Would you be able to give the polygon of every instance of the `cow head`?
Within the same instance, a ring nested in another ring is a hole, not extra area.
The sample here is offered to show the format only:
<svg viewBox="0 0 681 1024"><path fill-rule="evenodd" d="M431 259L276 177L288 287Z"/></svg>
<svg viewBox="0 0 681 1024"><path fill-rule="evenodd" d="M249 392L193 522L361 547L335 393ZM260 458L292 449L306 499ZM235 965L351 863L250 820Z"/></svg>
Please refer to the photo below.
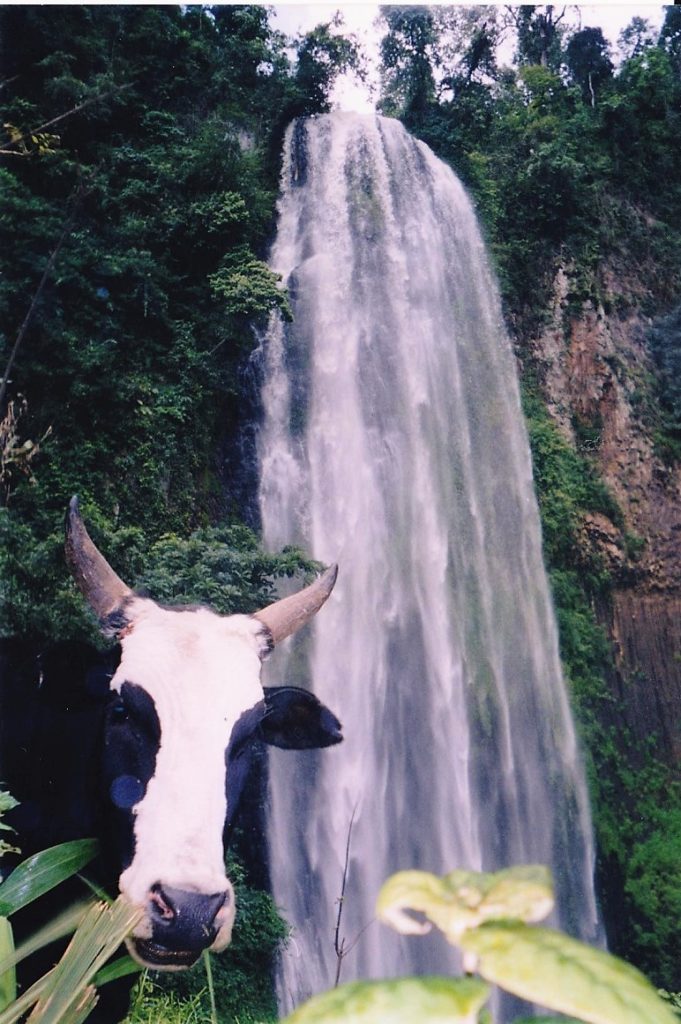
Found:
<svg viewBox="0 0 681 1024"><path fill-rule="evenodd" d="M220 615L205 607L164 607L131 591L115 573L88 536L74 497L67 516L66 555L77 584L106 631L116 634L121 644L121 662L111 681L112 694L106 717L103 763L104 786L115 823L121 894L145 913L128 944L136 960L155 969L181 969L193 963L204 949L220 950L229 943L235 915L234 892L224 868L223 832L233 817L254 744L262 740L288 749L325 746L341 741L340 723L313 695L292 687L263 689L260 680L261 662L274 645L303 626L325 602L335 584L336 568L329 569L307 588L252 615Z"/></svg>

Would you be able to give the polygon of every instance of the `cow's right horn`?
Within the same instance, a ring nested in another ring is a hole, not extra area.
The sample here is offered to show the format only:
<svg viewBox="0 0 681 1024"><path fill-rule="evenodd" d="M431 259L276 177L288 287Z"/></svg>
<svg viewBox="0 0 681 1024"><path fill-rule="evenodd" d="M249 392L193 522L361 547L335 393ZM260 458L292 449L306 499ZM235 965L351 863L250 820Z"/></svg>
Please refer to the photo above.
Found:
<svg viewBox="0 0 681 1024"><path fill-rule="evenodd" d="M95 546L86 529L80 514L77 496L72 496L66 518L66 537L65 546L67 562L77 584L83 595L93 611L102 622L122 605L125 600L133 594L132 590L121 580Z"/></svg>
<svg viewBox="0 0 681 1024"><path fill-rule="evenodd" d="M312 583L297 593L281 599L255 613L254 617L264 624L270 632L275 645L301 628L312 618L325 602L331 593L337 578L338 566L333 565Z"/></svg>

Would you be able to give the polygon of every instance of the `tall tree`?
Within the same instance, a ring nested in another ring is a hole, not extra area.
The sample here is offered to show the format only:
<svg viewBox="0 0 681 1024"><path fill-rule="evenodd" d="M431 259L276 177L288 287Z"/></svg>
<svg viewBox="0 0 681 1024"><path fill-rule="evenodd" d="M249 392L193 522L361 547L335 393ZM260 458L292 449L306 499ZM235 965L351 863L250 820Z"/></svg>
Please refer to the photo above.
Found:
<svg viewBox="0 0 681 1024"><path fill-rule="evenodd" d="M342 16L337 15L332 21L319 25L302 37L297 46L297 65L294 80L300 99L294 110L288 111L296 116L329 110L332 88L339 75L351 70L360 78L365 78L365 68L356 38L343 35L340 30L343 24Z"/></svg>
<svg viewBox="0 0 681 1024"><path fill-rule="evenodd" d="M521 5L517 7L507 7L507 11L515 24L517 35L517 48L516 59L519 64L536 64L556 70L560 67L562 55L562 23L567 9L564 5L559 10L552 5L541 7L534 5Z"/></svg>
<svg viewBox="0 0 681 1024"><path fill-rule="evenodd" d="M639 16L635 16L621 32L618 37L618 48L621 55L625 60L638 56L655 42L655 36L650 21Z"/></svg>
<svg viewBox="0 0 681 1024"><path fill-rule="evenodd" d="M435 83L434 70L437 60L435 45L437 36L433 14L429 7L407 6L383 6L380 13L387 26L387 33L381 40L382 99L380 106L385 113L402 115L409 121L422 114L435 95Z"/></svg>
<svg viewBox="0 0 681 1024"><path fill-rule="evenodd" d="M670 58L671 63L678 77L681 78L681 6L676 5L665 7L665 17L658 40L658 45L666 51Z"/></svg>
<svg viewBox="0 0 681 1024"><path fill-rule="evenodd" d="M613 65L609 55L609 45L600 28L587 27L573 34L570 38L566 48L565 57L571 81L580 88L585 102L595 108L597 95L603 85L613 76Z"/></svg>

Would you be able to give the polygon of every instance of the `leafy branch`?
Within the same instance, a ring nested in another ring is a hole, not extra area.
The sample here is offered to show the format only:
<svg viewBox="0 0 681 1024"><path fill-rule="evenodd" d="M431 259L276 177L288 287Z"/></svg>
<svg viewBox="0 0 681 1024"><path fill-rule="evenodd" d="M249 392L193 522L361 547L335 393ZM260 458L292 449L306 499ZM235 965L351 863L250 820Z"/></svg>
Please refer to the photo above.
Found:
<svg viewBox="0 0 681 1024"><path fill-rule="evenodd" d="M59 136L46 132L46 130L89 107L111 96L131 88L133 83L127 83L91 97L83 102L42 124L35 128L22 132L12 124L6 123L4 126L10 138L5 148L0 149L1 155L28 156L31 152L25 143L28 139L37 147L39 152L53 152L53 147L59 140Z"/></svg>

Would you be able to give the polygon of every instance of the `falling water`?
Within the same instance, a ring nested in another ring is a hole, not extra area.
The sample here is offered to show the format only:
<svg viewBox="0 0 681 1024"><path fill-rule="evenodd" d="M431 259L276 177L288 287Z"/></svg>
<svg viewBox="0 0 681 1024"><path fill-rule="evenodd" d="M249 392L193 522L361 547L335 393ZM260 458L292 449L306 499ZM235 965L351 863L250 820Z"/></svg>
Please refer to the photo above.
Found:
<svg viewBox="0 0 681 1024"><path fill-rule="evenodd" d="M588 799L559 662L556 631L542 559L540 528L512 351L503 327L498 293L470 202L453 172L393 120L338 113L295 123L287 134L278 232L270 263L289 287L294 323L272 322L265 343L264 420L260 436L261 508L267 546L298 543L321 561L340 563L339 583L308 638L274 662L273 680L309 685L344 721L344 744L323 752L272 752L269 838L274 895L294 931L280 968L279 993L282 1010L333 984L337 960L333 941L351 820L349 868L339 934L345 941L342 979L451 971L453 954L441 936L402 938L373 920L376 892L389 873L411 867L442 873L457 867L491 869L527 862L551 865L559 897L558 924L588 941L598 935Z"/></svg>

